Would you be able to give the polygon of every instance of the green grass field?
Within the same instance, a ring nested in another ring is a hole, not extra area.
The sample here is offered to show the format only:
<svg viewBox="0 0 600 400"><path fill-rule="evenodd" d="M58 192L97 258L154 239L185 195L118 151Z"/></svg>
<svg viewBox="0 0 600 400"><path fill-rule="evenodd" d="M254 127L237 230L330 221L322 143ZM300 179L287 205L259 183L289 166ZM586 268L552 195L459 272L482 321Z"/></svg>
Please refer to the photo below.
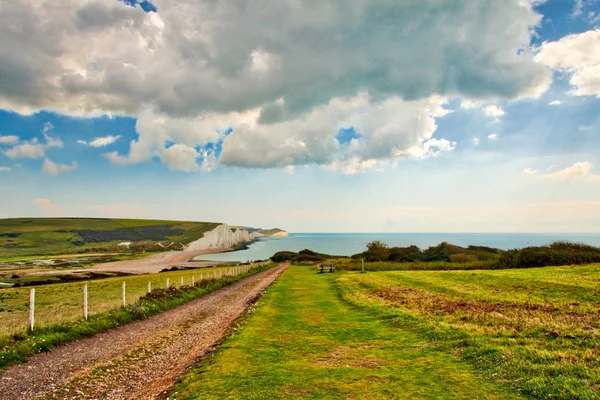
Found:
<svg viewBox="0 0 600 400"><path fill-rule="evenodd" d="M164 288L166 284L166 279L169 278L171 286L179 286L183 276L185 285L190 285L193 274L197 282L201 276L205 278L227 272L228 267L217 267L159 273L110 278L88 281L88 294L89 314L94 315L121 306L121 283L126 282L127 303L131 304L140 297L146 294L148 280L154 288ZM36 303L35 312L36 326L41 327L53 324L72 321L82 318L82 293L84 282L74 282L36 286ZM0 289L0 340L7 335L27 330L28 317L29 287Z"/></svg>
<svg viewBox="0 0 600 400"><path fill-rule="evenodd" d="M203 236L204 232L214 229L219 224L207 222L196 222L128 219L63 218L12 218L10 219L0 219L0 261L8 261L20 257L35 255L58 254L91 251L95 249L112 250L121 250L116 246L119 242L128 241L138 242L144 241L148 247L157 242L175 242L179 245L186 244Z"/></svg>
<svg viewBox="0 0 600 400"><path fill-rule="evenodd" d="M349 274L317 274L309 267L293 266L284 273L259 301L256 308L250 308L245 321L234 329L232 334L213 355L197 366L171 393L170 398L183 399L219 399L226 398L249 399L301 398L306 399L387 399L391 398L468 399L506 399L519 397L496 383L487 380L471 366L412 330L395 327L374 315L360 310L344 302L340 296L334 281L341 276L351 278Z"/></svg>
<svg viewBox="0 0 600 400"><path fill-rule="evenodd" d="M344 299L351 304L387 320L389 324L416 334L432 343L437 343L449 353L467 362L490 379L502 384L510 391L522 393L532 398L555 399L600 399L600 263L584 266L556 267L522 270L478 271L402 271L343 275L336 283Z"/></svg>

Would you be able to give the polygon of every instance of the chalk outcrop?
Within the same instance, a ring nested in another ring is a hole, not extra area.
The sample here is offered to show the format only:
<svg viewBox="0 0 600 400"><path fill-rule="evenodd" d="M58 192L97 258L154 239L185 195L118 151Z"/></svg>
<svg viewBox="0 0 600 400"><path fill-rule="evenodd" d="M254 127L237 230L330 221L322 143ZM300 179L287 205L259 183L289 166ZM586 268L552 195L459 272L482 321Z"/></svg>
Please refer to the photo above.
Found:
<svg viewBox="0 0 600 400"><path fill-rule="evenodd" d="M281 231L274 233L271 235L269 236L280 237L286 237L288 236L288 232L286 231L281 230Z"/></svg>
<svg viewBox="0 0 600 400"><path fill-rule="evenodd" d="M252 241L259 237L265 236L263 234L256 232L251 233L243 229L232 229L226 224L221 224L211 231L205 232L203 237L186 245L186 251L196 251L210 249L228 249L243 243L247 243Z"/></svg>

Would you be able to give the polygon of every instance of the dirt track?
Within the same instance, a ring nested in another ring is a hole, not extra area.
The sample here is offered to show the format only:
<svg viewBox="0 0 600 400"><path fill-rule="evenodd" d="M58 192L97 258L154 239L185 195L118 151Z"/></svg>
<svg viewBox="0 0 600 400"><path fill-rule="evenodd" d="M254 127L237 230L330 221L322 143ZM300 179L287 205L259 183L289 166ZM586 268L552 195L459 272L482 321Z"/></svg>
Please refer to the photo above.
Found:
<svg viewBox="0 0 600 400"><path fill-rule="evenodd" d="M152 399L171 386L182 373L199 358L206 354L223 335L230 324L245 310L249 303L265 289L289 266L284 264L244 279L237 283L157 316L91 337L34 357L26 364L11 367L0 375L0 399Z"/></svg>

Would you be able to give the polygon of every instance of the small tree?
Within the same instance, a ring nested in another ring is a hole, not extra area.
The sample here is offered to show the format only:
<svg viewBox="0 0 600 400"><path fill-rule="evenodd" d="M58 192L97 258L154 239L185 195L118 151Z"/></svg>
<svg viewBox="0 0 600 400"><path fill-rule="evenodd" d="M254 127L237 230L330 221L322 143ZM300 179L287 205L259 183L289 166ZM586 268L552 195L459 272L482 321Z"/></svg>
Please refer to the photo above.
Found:
<svg viewBox="0 0 600 400"><path fill-rule="evenodd" d="M368 259L375 261L387 261L390 256L390 250L387 244L377 240L367 243L368 252L367 250L368 255Z"/></svg>

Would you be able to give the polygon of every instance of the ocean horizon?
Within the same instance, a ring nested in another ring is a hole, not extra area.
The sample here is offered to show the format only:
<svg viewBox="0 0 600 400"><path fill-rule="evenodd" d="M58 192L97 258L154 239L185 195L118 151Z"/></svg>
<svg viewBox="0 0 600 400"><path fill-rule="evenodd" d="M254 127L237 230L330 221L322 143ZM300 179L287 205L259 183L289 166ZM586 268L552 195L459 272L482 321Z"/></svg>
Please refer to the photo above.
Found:
<svg viewBox="0 0 600 400"><path fill-rule="evenodd" d="M474 245L492 247L505 250L530 246L544 246L556 241L567 241L600 246L600 233L326 233L294 232L285 237L267 237L261 238L249 244L247 249L199 256L194 260L217 261L236 261L261 260L269 258L278 251L299 251L305 249L332 255L349 256L366 250L366 244L374 240L379 240L392 247L396 246L403 247L415 245L423 249L444 242L462 246Z"/></svg>

